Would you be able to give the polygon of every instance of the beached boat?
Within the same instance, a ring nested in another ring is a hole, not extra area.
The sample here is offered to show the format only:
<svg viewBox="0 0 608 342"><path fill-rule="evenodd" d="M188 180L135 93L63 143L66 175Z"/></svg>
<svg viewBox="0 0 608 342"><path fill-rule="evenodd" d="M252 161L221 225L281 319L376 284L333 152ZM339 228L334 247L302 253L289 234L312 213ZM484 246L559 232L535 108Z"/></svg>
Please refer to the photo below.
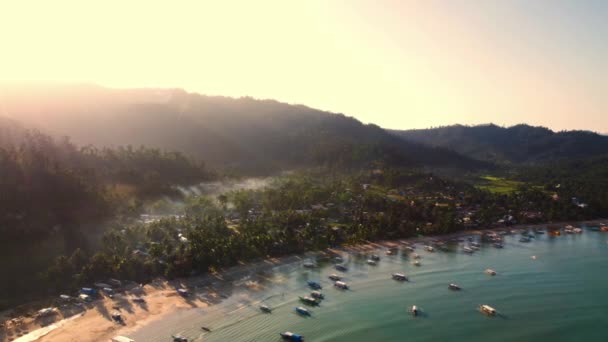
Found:
<svg viewBox="0 0 608 342"><path fill-rule="evenodd" d="M464 248L463 246L463 252L469 254L471 254L475 251L469 247L465 246Z"/></svg>
<svg viewBox="0 0 608 342"><path fill-rule="evenodd" d="M308 281L307 283L309 287L316 290L318 289L322 289L322 288L321 284L315 281Z"/></svg>
<svg viewBox="0 0 608 342"><path fill-rule="evenodd" d="M394 273L393 272L392 277L394 280L403 281L408 281L408 279L406 275L401 273Z"/></svg>
<svg viewBox="0 0 608 342"><path fill-rule="evenodd" d="M335 287L337 288L346 290L350 288L349 287L345 282L340 281L336 281L334 284Z"/></svg>
<svg viewBox="0 0 608 342"><path fill-rule="evenodd" d="M495 242L497 243L494 243L494 247L498 248L502 248L505 246L501 243L499 242Z"/></svg>
<svg viewBox="0 0 608 342"><path fill-rule="evenodd" d="M524 236L520 238L519 242L526 243L528 243L532 240L529 237L525 236Z"/></svg>
<svg viewBox="0 0 608 342"><path fill-rule="evenodd" d="M407 251L413 252L415 249L415 247L414 246L410 246L408 245L404 247Z"/></svg>
<svg viewBox="0 0 608 342"><path fill-rule="evenodd" d="M416 305L414 305L410 307L408 311L414 316L418 316L420 313L419 307L418 309Z"/></svg>
<svg viewBox="0 0 608 342"><path fill-rule="evenodd" d="M337 257L334 257L334 261L337 262L341 263L342 261L343 263L343 258L339 256L335 256Z"/></svg>
<svg viewBox="0 0 608 342"><path fill-rule="evenodd" d="M485 304L483 305L479 305L479 311L487 315L494 316L496 315L496 310L490 306Z"/></svg>
<svg viewBox="0 0 608 342"><path fill-rule="evenodd" d="M377 265L377 262L371 259L368 259L367 262L368 265L375 266Z"/></svg>
<svg viewBox="0 0 608 342"><path fill-rule="evenodd" d="M180 335L172 335L173 342L187 342L188 340L188 339Z"/></svg>
<svg viewBox="0 0 608 342"><path fill-rule="evenodd" d="M428 245L424 247L426 251L430 252L434 252L435 251L434 247L433 247L429 245Z"/></svg>
<svg viewBox="0 0 608 342"><path fill-rule="evenodd" d="M416 253L413 253L412 256L414 259L420 259L420 255Z"/></svg>
<svg viewBox="0 0 608 342"><path fill-rule="evenodd" d="M335 265L335 269L339 271L345 272L349 269L347 267L341 264L337 264L339 265Z"/></svg>
<svg viewBox="0 0 608 342"><path fill-rule="evenodd" d="M319 299L323 299L325 298L323 294L319 291L312 291L310 295L312 298Z"/></svg>
<svg viewBox="0 0 608 342"><path fill-rule="evenodd" d="M370 258L372 260L376 261L380 261L381 258L379 258L381 257L375 254L372 254Z"/></svg>
<svg viewBox="0 0 608 342"><path fill-rule="evenodd" d="M419 260L415 260L413 263L414 266L421 266L421 264Z"/></svg>
<svg viewBox="0 0 608 342"><path fill-rule="evenodd" d="M448 285L448 288L451 290L461 290L461 287L459 285L452 283Z"/></svg>
<svg viewBox="0 0 608 342"><path fill-rule="evenodd" d="M329 280L338 281L342 279L339 275L333 274L332 274L327 278L331 279Z"/></svg>
<svg viewBox="0 0 608 342"><path fill-rule="evenodd" d="M470 246L474 248L479 248L481 247L480 243L476 242L472 242L471 241Z"/></svg>
<svg viewBox="0 0 608 342"><path fill-rule="evenodd" d="M204 326L200 328L202 329L202 330L207 332L211 332L211 329L207 327Z"/></svg>
<svg viewBox="0 0 608 342"><path fill-rule="evenodd" d="M395 253L391 250L387 250L385 253L385 255L390 256L391 256Z"/></svg>
<svg viewBox="0 0 608 342"><path fill-rule="evenodd" d="M260 308L261 311L265 313L271 313L272 311L272 310L269 306L265 305L261 305Z"/></svg>
<svg viewBox="0 0 608 342"><path fill-rule="evenodd" d="M498 273L495 270L491 269L486 269L484 272L489 275L494 276Z"/></svg>
<svg viewBox="0 0 608 342"><path fill-rule="evenodd" d="M319 303L315 298L309 297L308 296L302 297L300 295L299 299L301 302L305 304L314 306L319 305Z"/></svg>
<svg viewBox="0 0 608 342"><path fill-rule="evenodd" d="M311 312L307 309L303 307L296 307L295 309L296 313L297 313L304 316L310 316L311 314Z"/></svg>
<svg viewBox="0 0 608 342"><path fill-rule="evenodd" d="M284 332L280 333L280 336L285 340L295 342L302 342L304 341L304 337L298 334L297 334L287 331L288 332Z"/></svg>
<svg viewBox="0 0 608 342"><path fill-rule="evenodd" d="M574 228L573 231L574 233L579 234L583 233L583 229L576 227L578 228Z"/></svg>

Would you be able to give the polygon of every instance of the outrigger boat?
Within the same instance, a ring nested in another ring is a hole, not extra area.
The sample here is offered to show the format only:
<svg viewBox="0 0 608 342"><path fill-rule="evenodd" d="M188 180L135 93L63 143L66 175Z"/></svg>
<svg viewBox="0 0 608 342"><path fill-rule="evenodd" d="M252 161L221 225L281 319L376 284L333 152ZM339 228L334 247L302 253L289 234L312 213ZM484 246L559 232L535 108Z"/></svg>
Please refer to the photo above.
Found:
<svg viewBox="0 0 608 342"><path fill-rule="evenodd" d="M312 291L310 295L312 298L317 299L323 299L325 298L323 294L319 291Z"/></svg>
<svg viewBox="0 0 608 342"><path fill-rule="evenodd" d="M461 287L459 285L452 283L451 282L448 286L449 289L454 290L461 290Z"/></svg>
<svg viewBox="0 0 608 342"><path fill-rule="evenodd" d="M304 316L310 316L311 314L309 310L303 307L296 307L295 309L296 313L297 313Z"/></svg>
<svg viewBox="0 0 608 342"><path fill-rule="evenodd" d="M319 303L315 298L309 297L308 296L302 297L300 296L299 298L301 302L305 304L314 306L319 305Z"/></svg>
<svg viewBox="0 0 608 342"><path fill-rule="evenodd" d="M272 310L269 306L265 305L261 305L260 308L261 311L265 313L271 313L272 311Z"/></svg>
<svg viewBox="0 0 608 342"><path fill-rule="evenodd" d="M280 333L280 335L282 338L282 339L295 342L302 342L304 341L304 337L298 334L293 333L288 331L289 332L284 332Z"/></svg>
<svg viewBox="0 0 608 342"><path fill-rule="evenodd" d="M349 286L344 282L340 281L336 281L334 285L336 287L340 289L344 289L345 290L349 289Z"/></svg>
<svg viewBox="0 0 608 342"><path fill-rule="evenodd" d="M488 305L479 305L479 311L483 313L490 316L495 316L497 311L495 309Z"/></svg>
<svg viewBox="0 0 608 342"><path fill-rule="evenodd" d="M406 275L401 273L394 273L393 272L392 277L394 280L403 281L408 281L408 279Z"/></svg>
<svg viewBox="0 0 608 342"><path fill-rule="evenodd" d="M331 279L329 280L338 281L342 279L339 275L333 274L332 274L327 278Z"/></svg>
<svg viewBox="0 0 608 342"><path fill-rule="evenodd" d="M322 288L321 284L315 281L308 281L307 283L310 288L317 290Z"/></svg>

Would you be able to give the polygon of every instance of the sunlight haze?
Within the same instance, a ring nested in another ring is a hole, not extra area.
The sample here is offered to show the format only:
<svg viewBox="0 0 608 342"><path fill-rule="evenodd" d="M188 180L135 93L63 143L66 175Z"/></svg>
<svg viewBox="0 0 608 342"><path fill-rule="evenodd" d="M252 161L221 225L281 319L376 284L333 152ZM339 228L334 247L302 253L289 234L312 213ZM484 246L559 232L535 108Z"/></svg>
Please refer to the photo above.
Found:
<svg viewBox="0 0 608 342"><path fill-rule="evenodd" d="M202 94L275 99L353 116L364 122L395 129L421 128L459 123L466 124L494 123L506 126L523 122L558 129L587 129L608 133L608 101L605 95L608 88L608 2L600 1L292 1L57 1L1 1L0 6L0 81L21 81L86 82L112 87L175 87Z"/></svg>

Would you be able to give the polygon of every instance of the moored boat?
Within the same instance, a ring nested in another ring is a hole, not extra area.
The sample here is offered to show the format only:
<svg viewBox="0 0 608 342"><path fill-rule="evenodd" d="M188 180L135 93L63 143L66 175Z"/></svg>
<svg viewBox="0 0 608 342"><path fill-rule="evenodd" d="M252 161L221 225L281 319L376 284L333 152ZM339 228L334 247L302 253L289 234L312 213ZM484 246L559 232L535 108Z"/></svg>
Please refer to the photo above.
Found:
<svg viewBox="0 0 608 342"><path fill-rule="evenodd" d="M376 255L377 254L372 254L370 258L372 260L376 261L380 261L380 256Z"/></svg>
<svg viewBox="0 0 608 342"><path fill-rule="evenodd" d="M485 305L480 305L479 308L480 312L484 313L484 314L492 316L496 315L496 310L490 306L483 304Z"/></svg>
<svg viewBox="0 0 608 342"><path fill-rule="evenodd" d="M375 266L377 265L377 262L371 259L368 259L367 262L368 265Z"/></svg>
<svg viewBox="0 0 608 342"><path fill-rule="evenodd" d="M499 242L495 242L497 243L494 243L494 247L498 248L502 248L505 246L501 243Z"/></svg>
<svg viewBox="0 0 608 342"><path fill-rule="evenodd" d="M413 263L414 266L421 266L421 264L419 260L415 260Z"/></svg>
<svg viewBox="0 0 608 342"><path fill-rule="evenodd" d="M300 296L299 298L301 302L308 305L312 305L314 306L319 305L319 303L315 298L309 297L308 296L302 297Z"/></svg>
<svg viewBox="0 0 608 342"><path fill-rule="evenodd" d="M304 316L310 316L311 314L309 310L303 307L296 307L295 309L296 313L297 313Z"/></svg>
<svg viewBox="0 0 608 342"><path fill-rule="evenodd" d="M340 281L336 281L334 284L335 287L341 289L345 289L343 290L349 289L348 285L344 282Z"/></svg>
<svg viewBox="0 0 608 342"><path fill-rule="evenodd" d="M303 262L303 267L308 268L315 268L316 266L316 264L312 262L305 262L304 264Z"/></svg>
<svg viewBox="0 0 608 342"><path fill-rule="evenodd" d="M578 228L574 228L573 231L574 233L579 234L583 233L583 230L582 229L577 227Z"/></svg>
<svg viewBox="0 0 608 342"><path fill-rule="evenodd" d="M406 275L401 273L394 273L393 272L392 277L394 280L403 281L407 281L408 279Z"/></svg>
<svg viewBox="0 0 608 342"><path fill-rule="evenodd" d="M342 279L339 275L335 274L331 274L328 278L331 280L336 281L338 281Z"/></svg>
<svg viewBox="0 0 608 342"><path fill-rule="evenodd" d="M322 289L322 288L321 284L315 281L308 281L307 283L309 287L316 290L318 289Z"/></svg>
<svg viewBox="0 0 608 342"><path fill-rule="evenodd" d="M335 265L335 269L339 271L345 272L349 269L347 267L341 264L337 264L339 265Z"/></svg>
<svg viewBox="0 0 608 342"><path fill-rule="evenodd" d="M288 332L284 332L280 333L280 335L284 340L296 342L302 342L304 341L304 337L298 334L297 334L287 331Z"/></svg>
<svg viewBox="0 0 608 342"><path fill-rule="evenodd" d="M410 313L414 316L418 316L420 314L420 310L419 309L416 305L412 305L409 310Z"/></svg>
<svg viewBox="0 0 608 342"><path fill-rule="evenodd" d="M474 250L466 246L464 247L463 248L463 252L468 254L472 254L474 251Z"/></svg>
<svg viewBox="0 0 608 342"><path fill-rule="evenodd" d="M495 270L491 269L486 269L484 272L489 275L494 276L498 273Z"/></svg>
<svg viewBox="0 0 608 342"><path fill-rule="evenodd" d="M434 252L435 250L433 246L428 245L424 247L426 251L430 252Z"/></svg>
<svg viewBox="0 0 608 342"><path fill-rule="evenodd" d="M312 291L310 295L312 298L319 299L323 299L325 298L323 294L319 291Z"/></svg>
<svg viewBox="0 0 608 342"><path fill-rule="evenodd" d="M416 253L413 253L412 256L414 259L420 259L420 255Z"/></svg>

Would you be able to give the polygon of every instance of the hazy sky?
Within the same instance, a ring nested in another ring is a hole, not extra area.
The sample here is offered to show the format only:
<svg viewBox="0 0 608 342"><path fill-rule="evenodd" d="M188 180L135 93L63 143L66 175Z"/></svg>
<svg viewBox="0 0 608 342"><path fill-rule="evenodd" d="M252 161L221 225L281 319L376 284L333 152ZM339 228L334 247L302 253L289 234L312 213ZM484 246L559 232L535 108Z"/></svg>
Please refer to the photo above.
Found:
<svg viewBox="0 0 608 342"><path fill-rule="evenodd" d="M390 128L417 128L458 123L472 124L492 122L509 125L523 122L548 126L555 129L580 128L608 132L608 1L574 0L531 0L359 1L305 0L249 1L69 0L0 0L0 80L36 80L70 82L90 82L113 87L178 87L207 94L269 98L352 115L363 121Z"/></svg>

